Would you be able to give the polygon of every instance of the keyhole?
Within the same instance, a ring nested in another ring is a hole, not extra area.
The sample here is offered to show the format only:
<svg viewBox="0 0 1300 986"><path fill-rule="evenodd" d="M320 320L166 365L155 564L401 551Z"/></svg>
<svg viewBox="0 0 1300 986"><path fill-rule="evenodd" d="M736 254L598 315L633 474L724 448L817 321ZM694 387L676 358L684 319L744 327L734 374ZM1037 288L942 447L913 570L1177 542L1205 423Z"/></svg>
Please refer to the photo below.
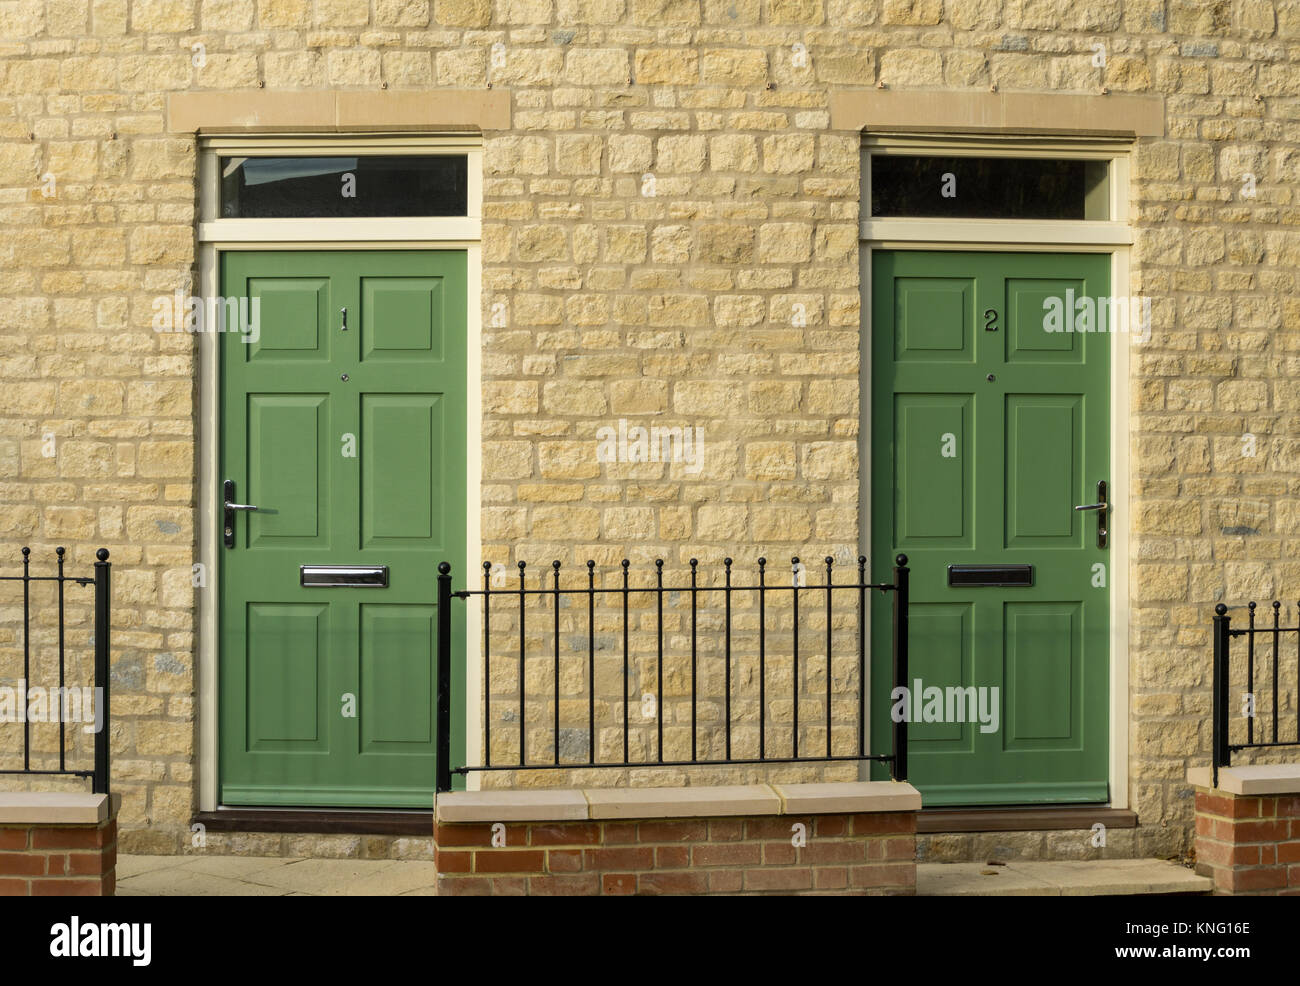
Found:
<svg viewBox="0 0 1300 986"><path fill-rule="evenodd" d="M995 375L991 373L987 375L987 382L995 382Z"/></svg>

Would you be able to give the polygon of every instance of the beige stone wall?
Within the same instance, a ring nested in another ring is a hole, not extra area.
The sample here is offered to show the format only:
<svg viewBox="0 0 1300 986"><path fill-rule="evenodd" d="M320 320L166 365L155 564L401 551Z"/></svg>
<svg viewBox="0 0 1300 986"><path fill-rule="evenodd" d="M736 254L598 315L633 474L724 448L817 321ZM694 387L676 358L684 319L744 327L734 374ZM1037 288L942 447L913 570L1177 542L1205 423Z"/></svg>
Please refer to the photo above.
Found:
<svg viewBox="0 0 1300 986"><path fill-rule="evenodd" d="M165 95L196 90L485 88L510 91L513 129L485 134L483 313L503 301L507 325L484 330L482 551L492 561L614 566L619 559L703 562L857 555L858 135L830 130L828 95L847 87L1066 92L1154 92L1167 96L1166 137L1142 142L1134 166L1134 290L1154 297L1155 336L1134 355L1133 804L1142 818L1133 851L1174 852L1188 845L1191 805L1184 766L1208 751L1209 604L1297 591L1300 506L1295 275L1300 253L1291 185L1300 174L1300 2L1097 0L217 0L22 0L0 3L0 533L7 568L21 545L65 544L81 566L102 543L117 562L114 760L124 850L181 851L195 802L195 447L195 340L151 331L152 298L194 285L195 141L165 131ZM660 464L598 464L594 431L619 419L703 427L709 453L699 476ZM1244 432L1258 435L1258 455L1241 456ZM1093 44L1108 45L1107 68L1092 66ZM1256 197L1242 196L1245 172L1257 175Z"/></svg>

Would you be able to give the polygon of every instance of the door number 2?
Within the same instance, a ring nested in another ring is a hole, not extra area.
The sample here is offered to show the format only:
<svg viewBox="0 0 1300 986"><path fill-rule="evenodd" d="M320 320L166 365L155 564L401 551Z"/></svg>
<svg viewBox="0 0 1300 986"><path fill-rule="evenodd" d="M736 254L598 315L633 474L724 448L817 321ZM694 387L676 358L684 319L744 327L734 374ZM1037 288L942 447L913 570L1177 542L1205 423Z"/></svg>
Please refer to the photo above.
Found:
<svg viewBox="0 0 1300 986"><path fill-rule="evenodd" d="M998 330L998 314L996 310L991 308L985 310L983 314L985 321L984 327L986 331L995 332Z"/></svg>

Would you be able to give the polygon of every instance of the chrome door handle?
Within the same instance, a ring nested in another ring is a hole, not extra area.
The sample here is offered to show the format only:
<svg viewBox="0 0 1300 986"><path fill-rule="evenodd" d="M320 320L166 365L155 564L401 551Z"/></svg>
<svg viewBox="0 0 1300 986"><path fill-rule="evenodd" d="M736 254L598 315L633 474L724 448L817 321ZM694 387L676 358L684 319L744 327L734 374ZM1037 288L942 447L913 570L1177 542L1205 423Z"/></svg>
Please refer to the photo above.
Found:
<svg viewBox="0 0 1300 986"><path fill-rule="evenodd" d="M1097 484L1097 502L1090 504L1078 505L1074 506L1074 511L1096 511L1098 524L1097 531L1097 547L1106 549L1108 536L1107 521L1107 513L1109 509L1107 483L1100 480Z"/></svg>
<svg viewBox="0 0 1300 986"><path fill-rule="evenodd" d="M235 484L233 480L226 479L223 484L223 542L226 548L233 548L237 545L234 526L235 514L241 511L255 511L260 509L256 505L234 502L235 494Z"/></svg>

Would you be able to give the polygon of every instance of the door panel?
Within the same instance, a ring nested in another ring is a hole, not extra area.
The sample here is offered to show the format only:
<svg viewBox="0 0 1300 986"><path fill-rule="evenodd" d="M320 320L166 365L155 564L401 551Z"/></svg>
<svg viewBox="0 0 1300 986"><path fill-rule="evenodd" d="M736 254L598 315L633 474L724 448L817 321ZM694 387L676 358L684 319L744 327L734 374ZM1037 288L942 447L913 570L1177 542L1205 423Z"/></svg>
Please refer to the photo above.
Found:
<svg viewBox="0 0 1300 986"><path fill-rule="evenodd" d="M436 564L445 559L459 567L465 557L466 312L467 256L461 251L227 252L222 259L223 296L260 298L257 332L222 334L221 478L234 481L237 500L260 508L234 520L235 545L221 555L220 757L221 797L225 804L382 807L429 806L435 776ZM302 565L387 566L387 587L302 587L299 572ZM455 667L452 682L463 695L463 667ZM463 627L455 626L452 646L463 649Z"/></svg>
<svg viewBox="0 0 1300 986"><path fill-rule="evenodd" d="M330 297L330 284L328 278L252 277L246 281L246 295L250 300L248 311L257 310L260 331L257 339L246 344L242 355L246 361L327 361L330 357L330 341L327 309Z"/></svg>
<svg viewBox="0 0 1300 986"><path fill-rule="evenodd" d="M1106 551L1096 545L1096 516L1072 508L1096 500L1096 482L1109 479L1109 333L1059 330L1045 317L1055 303L1072 309L1077 300L1109 296L1109 257L1090 255L880 251L872 258L872 564L875 575L887 571L900 550L910 557L913 605L910 686L935 702L920 707L944 712L910 724L909 777L930 805L1085 802L1107 799L1109 655ZM947 569L951 565L1033 565L1031 586L948 586ZM873 694L891 692L888 599L873 599ZM888 717L872 717L876 746L888 743Z"/></svg>
<svg viewBox="0 0 1300 986"><path fill-rule="evenodd" d="M327 494L330 484L325 428L330 416L329 396L320 394L248 394L248 481L243 488L252 503L269 505L265 511L252 512L248 517L250 542L255 546L314 544L318 548L329 548L329 524L321 524L329 509ZM292 505L292 509L274 509L269 504Z"/></svg>
<svg viewBox="0 0 1300 986"><path fill-rule="evenodd" d="M906 549L944 544L969 546L973 530L974 502L970 458L966 453L971 437L971 395L906 394L896 396L896 450L893 494L896 500L894 541Z"/></svg>

